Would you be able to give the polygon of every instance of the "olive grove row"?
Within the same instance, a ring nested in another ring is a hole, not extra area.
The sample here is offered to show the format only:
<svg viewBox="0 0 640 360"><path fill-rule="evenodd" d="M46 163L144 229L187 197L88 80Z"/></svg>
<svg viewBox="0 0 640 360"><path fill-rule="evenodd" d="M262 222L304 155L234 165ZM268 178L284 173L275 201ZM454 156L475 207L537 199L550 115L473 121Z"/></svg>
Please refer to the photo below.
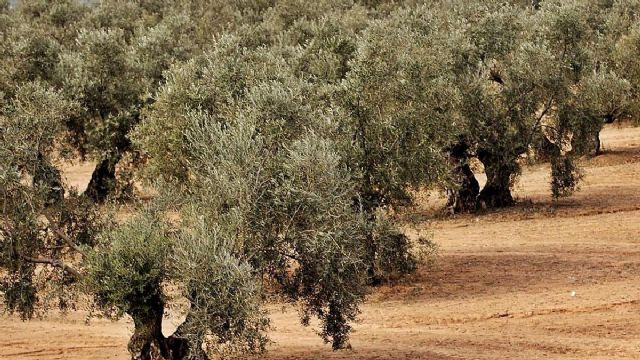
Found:
<svg viewBox="0 0 640 360"><path fill-rule="evenodd" d="M127 348L134 359L201 359L242 356L265 351L269 319L264 305L274 298L297 305L303 325L319 318L318 334L336 350L348 346L349 333L369 287L413 272L419 264L421 250L431 243L408 240L388 212L410 204L415 189L445 189L453 212L467 212L513 205L512 188L526 161L549 161L553 198L571 195L581 179L579 158L600 151L599 134L603 124L636 116L640 109L640 0L545 0L541 1L463 0L392 1L388 0L150 0L118 1L30 0L16 3L0 0L0 290L6 310L29 319L51 308L74 309L89 299L94 312L115 319L130 316L136 328ZM86 191L80 193L65 182L62 170L67 163L88 160L96 164ZM163 314L171 303L186 303L186 319L170 337L162 333ZM135 200L134 183L143 183L154 199L143 202ZM480 161L488 181L481 190L470 163ZM109 216L124 201L128 215Z"/></svg>

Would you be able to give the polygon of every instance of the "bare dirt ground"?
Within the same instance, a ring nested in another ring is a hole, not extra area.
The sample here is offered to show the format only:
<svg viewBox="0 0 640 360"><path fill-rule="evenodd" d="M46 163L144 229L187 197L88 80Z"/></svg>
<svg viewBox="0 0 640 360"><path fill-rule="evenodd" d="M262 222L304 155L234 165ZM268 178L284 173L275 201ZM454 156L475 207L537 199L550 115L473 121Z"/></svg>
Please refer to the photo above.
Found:
<svg viewBox="0 0 640 360"><path fill-rule="evenodd" d="M408 231L416 235L428 229L440 246L440 255L435 266L423 269L399 285L379 288L370 296L352 338L353 350L334 352L317 337L312 329L300 327L295 310L273 309L272 345L266 358L274 359L640 359L640 128L610 127L604 131L602 138L607 154L585 161L586 177L580 193L553 206L548 191L548 165L537 165L525 169L516 192L520 205L510 209L478 215L451 217L433 216L436 200L426 195L420 206L406 216ZM54 315L42 321L22 322L14 317L0 316L0 359L127 359L126 345L131 329L130 323L93 320L90 326L84 326L84 313L74 313L64 318ZM74 167L66 174L74 179L86 172L88 168Z"/></svg>

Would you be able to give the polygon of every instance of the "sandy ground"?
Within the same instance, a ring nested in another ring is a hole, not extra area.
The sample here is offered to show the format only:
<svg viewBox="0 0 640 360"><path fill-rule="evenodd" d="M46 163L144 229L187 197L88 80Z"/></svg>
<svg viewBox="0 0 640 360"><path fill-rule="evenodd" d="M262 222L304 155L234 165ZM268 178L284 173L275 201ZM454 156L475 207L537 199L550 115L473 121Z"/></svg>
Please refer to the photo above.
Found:
<svg viewBox="0 0 640 360"><path fill-rule="evenodd" d="M428 198L406 217L408 231L416 235L428 229L440 246L440 255L433 267L424 267L415 275L399 284L378 289L370 296L352 338L353 350L334 352L317 337L312 328L300 327L295 310L273 309L272 314L274 329L270 335L274 342L265 358L277 359L640 359L640 128L611 127L605 130L602 137L607 154L585 161L586 177L580 193L553 206L548 191L548 165L538 165L525 169L516 192L521 204L514 208L480 215L452 217L433 217L434 200ZM0 317L0 359L127 359L126 344L132 328L130 323L94 320L86 327L83 313L75 313L63 318L54 315L45 320L22 322L14 317ZM87 167L75 166L66 175L74 179L87 172Z"/></svg>

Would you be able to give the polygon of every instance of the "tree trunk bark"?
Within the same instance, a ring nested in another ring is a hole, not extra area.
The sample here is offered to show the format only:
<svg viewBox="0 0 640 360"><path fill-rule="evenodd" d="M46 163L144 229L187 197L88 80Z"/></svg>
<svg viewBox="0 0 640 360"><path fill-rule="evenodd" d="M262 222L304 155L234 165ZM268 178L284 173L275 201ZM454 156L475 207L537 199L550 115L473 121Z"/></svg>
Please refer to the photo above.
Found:
<svg viewBox="0 0 640 360"><path fill-rule="evenodd" d="M363 195L364 201L363 207L367 222L370 225L366 235L365 249L367 254L367 274L368 284L372 286L379 286L383 281L378 273L377 263L378 249L374 236L372 227L376 222L376 215L375 211L378 205L379 207L378 200L375 195L367 194Z"/></svg>
<svg viewBox="0 0 640 360"><path fill-rule="evenodd" d="M469 164L468 147L465 141L461 140L451 150L451 158L455 165L453 171L459 186L457 189L452 189L448 190L449 197L447 205L454 213L470 212L476 209L477 198L480 190L479 184Z"/></svg>
<svg viewBox="0 0 640 360"><path fill-rule="evenodd" d="M366 237L366 248L368 259L367 274L368 284L371 286L378 286L382 284L382 280L377 271L376 263L377 253L377 247L374 241L373 234L369 231Z"/></svg>
<svg viewBox="0 0 640 360"><path fill-rule="evenodd" d="M484 165L487 178L486 184L480 193L478 199L478 206L481 208L498 208L510 206L515 203L510 190L511 182L511 176L517 171L517 166L511 161L505 161L498 157L484 151L479 151L478 157Z"/></svg>
<svg viewBox="0 0 640 360"><path fill-rule="evenodd" d="M475 177L475 176L468 163L464 163L456 171L461 180L460 186L454 194L454 198L449 200L454 213L462 213L476 210L477 200L480 190L479 184Z"/></svg>
<svg viewBox="0 0 640 360"><path fill-rule="evenodd" d="M366 253L367 271L367 275L368 285L375 286L382 284L382 279L378 271L377 263L378 253L378 247L375 240L374 230L373 229L376 222L376 210L381 204L382 200L380 194L371 190L360 190L361 195L354 198L353 208L364 213L368 225L364 245Z"/></svg>
<svg viewBox="0 0 640 360"><path fill-rule="evenodd" d="M187 340L173 336L166 338L162 333L162 322L164 310L164 303L158 294L137 310L131 311L131 316L135 325L134 333L129 342L128 347L132 360L181 360L186 359L189 354Z"/></svg>
<svg viewBox="0 0 640 360"><path fill-rule="evenodd" d="M601 155L602 151L601 146L600 131L598 131L595 136L595 154L596 156Z"/></svg>
<svg viewBox="0 0 640 360"><path fill-rule="evenodd" d="M602 154L602 150L601 143L600 134L603 128L602 127L596 132L595 137L595 155L597 156ZM614 123L617 119L618 117L614 114L613 113L605 116L604 115L603 124L610 124Z"/></svg>
<svg viewBox="0 0 640 360"><path fill-rule="evenodd" d="M97 165L92 174L91 179L85 192L85 194L94 201L100 203L105 201L115 188L116 178L116 166L120 159L120 156L114 156L116 157L104 159Z"/></svg>

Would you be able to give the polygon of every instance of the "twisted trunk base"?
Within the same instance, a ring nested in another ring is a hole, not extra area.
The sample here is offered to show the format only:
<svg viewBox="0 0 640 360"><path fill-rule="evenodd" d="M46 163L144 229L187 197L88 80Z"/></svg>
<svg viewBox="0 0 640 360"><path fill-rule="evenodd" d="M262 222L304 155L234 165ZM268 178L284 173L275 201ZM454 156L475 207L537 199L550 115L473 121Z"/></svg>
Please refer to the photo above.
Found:
<svg viewBox="0 0 640 360"><path fill-rule="evenodd" d="M474 211L477 207L477 200L480 190L479 182L477 181L473 172L468 164L465 164L457 171L461 180L460 186L457 191L451 192L448 202L449 206L454 213L461 213Z"/></svg>
<svg viewBox="0 0 640 360"><path fill-rule="evenodd" d="M115 189L116 181L116 166L120 160L120 156L116 156L112 158L103 159L96 167L93 172L85 194L94 201L98 203L104 202L113 191Z"/></svg>
<svg viewBox="0 0 640 360"><path fill-rule="evenodd" d="M143 310L133 311L131 315L133 319L135 327L134 333L128 344L128 349L131 356L132 360L181 360L186 359L189 355L189 348L187 340L174 335L167 338L162 333L162 323L164 308L164 304L158 295L142 308Z"/></svg>
<svg viewBox="0 0 640 360"><path fill-rule="evenodd" d="M511 193L511 176L516 173L518 168L514 161L503 161L500 157L484 152L480 151L478 157L484 165L487 178L486 184L478 196L478 208L498 208L512 206L515 202Z"/></svg>
<svg viewBox="0 0 640 360"><path fill-rule="evenodd" d="M468 146L464 140L460 140L455 146L451 148L451 159L455 165L453 171L455 177L458 181L459 187L456 189L450 189L447 191L448 195L447 207L454 213L470 212L476 209L477 200L480 190L479 184L469 164Z"/></svg>

